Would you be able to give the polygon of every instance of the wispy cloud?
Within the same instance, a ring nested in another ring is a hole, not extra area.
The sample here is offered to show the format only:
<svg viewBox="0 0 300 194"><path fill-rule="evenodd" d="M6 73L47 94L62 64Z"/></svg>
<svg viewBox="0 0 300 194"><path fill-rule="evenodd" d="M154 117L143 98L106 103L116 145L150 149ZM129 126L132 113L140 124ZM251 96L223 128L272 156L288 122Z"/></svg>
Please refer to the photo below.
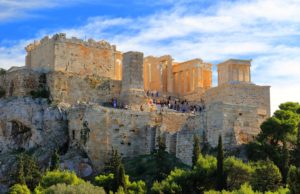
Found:
<svg viewBox="0 0 300 194"><path fill-rule="evenodd" d="M177 60L185 60L199 57L210 62L216 63L229 58L253 58L252 71L253 81L259 84L272 86L272 110L274 111L280 102L289 101L300 101L300 92L296 91L300 89L300 0L280 0L226 1L218 1L214 4L210 4L203 9L198 9L197 2L193 0L185 1L177 1L169 0L161 3L174 4L170 9L157 12L147 16L134 18L130 17L125 18L104 16L90 18L85 25L66 29L46 29L39 33L38 38L45 34L52 34L58 31L65 32L70 36L76 36L81 38L90 37L97 39L105 39L115 44L121 51L136 50L142 51L147 55L157 55L170 54ZM45 6L55 6L55 4L45 4Z"/></svg>

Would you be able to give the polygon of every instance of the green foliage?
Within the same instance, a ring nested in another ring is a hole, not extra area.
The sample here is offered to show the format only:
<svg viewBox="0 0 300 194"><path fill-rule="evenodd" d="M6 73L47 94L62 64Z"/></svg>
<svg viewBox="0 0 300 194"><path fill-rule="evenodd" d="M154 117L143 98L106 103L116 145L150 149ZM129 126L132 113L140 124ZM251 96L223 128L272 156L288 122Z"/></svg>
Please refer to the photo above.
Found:
<svg viewBox="0 0 300 194"><path fill-rule="evenodd" d="M226 187L226 183L224 171L224 153L222 140L222 136L220 134L218 142L218 146L217 163L217 189L221 191L223 189Z"/></svg>
<svg viewBox="0 0 300 194"><path fill-rule="evenodd" d="M205 157L200 154L197 162L195 166L192 170L188 170L176 169L172 171L166 178L160 182L155 182L151 190L152 193L201 193L206 190L215 188L216 184L216 177L217 161L215 157L211 156L205 156Z"/></svg>
<svg viewBox="0 0 300 194"><path fill-rule="evenodd" d="M152 155L143 155L128 159L124 159L124 164L126 171L130 176L131 180L135 181L142 180L146 182L148 190L149 189L150 190L157 176L157 163L155 158L155 154L150 154ZM165 159L164 164L169 166L170 169L180 168L181 169L190 169L190 167L184 164L177 158L173 155L166 152L165 155Z"/></svg>
<svg viewBox="0 0 300 194"><path fill-rule="evenodd" d="M261 160L265 160L269 159L273 161L279 168L282 174L283 181L285 184L287 175L288 167L292 161L295 165L300 159L299 155L300 153L300 138L298 138L298 127L300 120L300 115L298 111L300 107L299 103L288 102L280 105L280 110L277 110L272 117L263 122L261 126L262 131L257 137L255 141L247 145L247 149L248 159L256 161ZM296 147L292 155L294 157L290 159L290 151L292 147ZM299 143L299 148L297 152L297 146Z"/></svg>
<svg viewBox="0 0 300 194"><path fill-rule="evenodd" d="M129 176L124 174L124 184L126 187L124 190L124 186L122 186L118 187L117 192L120 193L121 193L126 191L128 193L140 193L142 194L147 192L145 191L147 191L145 182L141 181L131 182L130 183ZM96 185L104 188L104 190L108 193L114 189L114 176L111 172L111 174L105 175L97 175L99 176L95 177L95 181L94 181Z"/></svg>
<svg viewBox="0 0 300 194"><path fill-rule="evenodd" d="M194 139L193 150L192 162L192 166L195 166L196 163L200 154L200 141L198 136L194 135Z"/></svg>
<svg viewBox="0 0 300 194"><path fill-rule="evenodd" d="M105 194L105 191L100 187L95 186L91 184L88 182L82 182L82 183L74 185L70 185L63 183L57 184L50 187L44 191L43 190L43 194Z"/></svg>
<svg viewBox="0 0 300 194"><path fill-rule="evenodd" d="M251 181L251 176L253 172L253 171L252 167L248 164L234 157L228 157L230 158L226 158L224 162L224 169L226 177L226 182L227 190L232 190L239 189L243 184L248 183Z"/></svg>
<svg viewBox="0 0 300 194"><path fill-rule="evenodd" d="M50 169L51 171L56 170L60 169L59 168L60 159L57 149L52 156L51 159Z"/></svg>
<svg viewBox="0 0 300 194"><path fill-rule="evenodd" d="M156 162L156 166L157 168L155 180L161 181L162 180L169 174L172 169L170 168L169 164L166 163L167 153L165 150L166 150L166 146L164 142L162 137L160 136L158 136L157 141L158 143L156 151L155 150L154 157Z"/></svg>
<svg viewBox="0 0 300 194"><path fill-rule="evenodd" d="M273 192L269 191L262 193L263 192L254 191L251 186L247 184L243 184L240 188L241 189L230 191L226 191L224 190L220 192L221 191L215 191L213 190L209 191L203 193L205 194L289 194L289 190L285 188L279 188L277 191Z"/></svg>
<svg viewBox="0 0 300 194"><path fill-rule="evenodd" d="M54 185L61 184L72 185L76 185L84 183L84 182L82 179L78 178L74 172L66 171L59 171L55 170L57 171L47 171L43 177L42 178L39 185L35 190L38 191L43 191L50 187Z"/></svg>
<svg viewBox="0 0 300 194"><path fill-rule="evenodd" d="M125 178L125 171L123 165L121 164L118 168L118 170L116 176L116 180L118 188L121 187L122 187L125 193L127 192L127 186Z"/></svg>
<svg viewBox="0 0 300 194"><path fill-rule="evenodd" d="M297 142L295 146L295 149L294 149L292 154L293 158L292 157L293 163L294 163L296 167L300 167L300 121L298 124ZM300 108L299 109L300 111ZM299 113L300 115L300 112Z"/></svg>
<svg viewBox="0 0 300 194"><path fill-rule="evenodd" d="M300 168L296 168L295 166L291 166L290 170L289 168L288 179L288 183L291 193L292 194L296 194L300 193Z"/></svg>
<svg viewBox="0 0 300 194"><path fill-rule="evenodd" d="M111 190L113 190L114 182L114 174L110 173L106 175L99 175L95 177L95 184L99 186L104 188L104 189L107 193Z"/></svg>
<svg viewBox="0 0 300 194"><path fill-rule="evenodd" d="M286 184L287 183L287 179L289 168L289 152L286 144L284 141L283 147L282 162L281 168L282 180L283 184Z"/></svg>
<svg viewBox="0 0 300 194"><path fill-rule="evenodd" d="M35 159L30 156L26 154L20 154L18 158L18 164L17 168L16 179L17 183L24 184L26 184L29 188L33 190L38 183L41 178L42 175L40 170L37 164Z"/></svg>
<svg viewBox="0 0 300 194"><path fill-rule="evenodd" d="M26 184L24 172L24 158L21 154L18 158L17 170L16 177L16 183L19 183L20 185L24 185Z"/></svg>
<svg viewBox="0 0 300 194"><path fill-rule="evenodd" d="M12 186L9 191L9 194L30 194L30 190L29 189L26 185L22 184L16 184Z"/></svg>
<svg viewBox="0 0 300 194"><path fill-rule="evenodd" d="M255 169L252 175L251 182L251 186L256 190L265 192L266 191L273 191L277 190L280 186L282 177L279 169L273 162L269 161L258 161L254 166Z"/></svg>

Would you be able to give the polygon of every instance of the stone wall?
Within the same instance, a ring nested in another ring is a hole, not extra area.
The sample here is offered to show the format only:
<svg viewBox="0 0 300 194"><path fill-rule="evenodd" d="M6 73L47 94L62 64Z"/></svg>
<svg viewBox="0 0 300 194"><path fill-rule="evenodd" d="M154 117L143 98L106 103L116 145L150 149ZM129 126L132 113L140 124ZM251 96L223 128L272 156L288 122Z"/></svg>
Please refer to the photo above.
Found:
<svg viewBox="0 0 300 194"><path fill-rule="evenodd" d="M116 72L118 69L120 64L116 64L118 59L120 60L121 56L120 52L116 51L116 47L105 41L101 41L97 42L91 39L84 41L73 37L70 39L66 38L66 34L57 34L50 38L46 37L40 41L36 41L26 47L27 52L26 61L26 66L35 70L52 71L57 71L75 73L82 75L96 75L113 79L120 78L120 72Z"/></svg>
<svg viewBox="0 0 300 194"><path fill-rule="evenodd" d="M217 146L218 138L221 134L223 138L224 147L229 148L246 143L254 139L254 138L260 131L260 127L261 123L265 120L265 117L258 114L256 106L230 104L229 104L218 102L210 104L206 112L207 114L207 129L206 133L209 144L214 147Z"/></svg>
<svg viewBox="0 0 300 194"><path fill-rule="evenodd" d="M96 105L92 105L88 106L84 105L78 105L69 109L68 113L70 142L71 146L80 146L85 150L95 167L103 167L104 163L110 156L112 148L117 149L123 157L131 157L143 154L148 154L155 149L157 137L160 133L164 138L167 146L167 150L175 154L177 149L177 132L181 130L191 116L188 116L176 113L165 113L162 115L158 113L150 112L133 111L127 110L106 108ZM183 154L177 155L184 161L188 161L185 157L191 157ZM83 137L84 131L88 132L86 143ZM186 129L191 130L198 127L191 125ZM167 118L175 118L176 122L170 122ZM186 142L192 143L187 138ZM182 117L180 121L176 119Z"/></svg>
<svg viewBox="0 0 300 194"><path fill-rule="evenodd" d="M235 83L237 84L231 83L233 84L224 84L220 86L212 88L207 91L204 96L206 105L216 102L221 102L236 105L243 105L256 106L261 115L262 115L266 118L270 116L270 86L259 86L254 84L242 83Z"/></svg>
<svg viewBox="0 0 300 194"><path fill-rule="evenodd" d="M14 70L12 69L6 72L4 75L0 76L1 81L0 83L0 87L5 90L6 96L6 97L17 96L29 96L31 92L31 91L35 91L39 88L41 76L42 74L39 73L25 68L18 68Z"/></svg>
<svg viewBox="0 0 300 194"><path fill-rule="evenodd" d="M47 36L40 41L36 41L32 44L26 47L27 52L26 61L26 67L27 67L34 70L47 72L54 69L55 59L55 52L54 54L55 48L55 42L53 39L49 39Z"/></svg>
<svg viewBox="0 0 300 194"><path fill-rule="evenodd" d="M88 103L96 103L111 102L112 97L119 98L120 91L121 85L120 81L114 80L107 78L94 75L80 75L72 73L55 72L47 73L47 82L50 92L51 96L51 100L55 103L59 103L61 102L71 104L75 104L83 102Z"/></svg>

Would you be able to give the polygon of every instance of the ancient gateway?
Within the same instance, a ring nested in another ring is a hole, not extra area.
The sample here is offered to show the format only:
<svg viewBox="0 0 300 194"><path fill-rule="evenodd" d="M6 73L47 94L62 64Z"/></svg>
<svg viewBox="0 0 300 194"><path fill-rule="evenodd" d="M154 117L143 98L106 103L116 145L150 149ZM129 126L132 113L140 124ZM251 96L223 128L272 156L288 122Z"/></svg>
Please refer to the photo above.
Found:
<svg viewBox="0 0 300 194"><path fill-rule="evenodd" d="M270 116L270 86L256 86L251 79L251 60L229 59L217 65L218 73L218 86L212 88L212 65L198 58L182 62L178 62L169 55L159 56L145 56L140 52L129 52L123 53L117 50L116 46L104 41L95 41L91 39L85 41L75 38L67 38L65 34L56 34L50 38L46 37L27 46L26 66L22 67L13 67L0 77L0 87L6 91L5 98L19 99L48 91L50 101L49 108L57 107L64 112L65 117L60 117L59 122L66 122L69 147L78 147L84 150L94 166L101 167L107 158L112 146L118 149L124 158L149 153L155 148L157 135L162 135L169 152L174 154L184 162L190 164L193 140L194 135L200 136L201 141L208 143L213 147L217 145L218 136L221 134L226 148L232 148L250 141L260 132L260 124ZM42 140L37 138L42 129L36 125L32 118L18 120L17 115L14 119L28 128L32 135L20 144L13 144L25 149L43 145ZM0 117L0 139L3 143L10 138L9 132L12 127L10 118ZM163 109L152 101L168 103ZM42 118L45 123L50 122L44 110ZM1 150L9 150L11 146L0 144ZM115 108L109 105L113 100L117 105L124 108ZM26 100L19 103L20 108L27 106ZM59 117L51 117L54 121Z"/></svg>

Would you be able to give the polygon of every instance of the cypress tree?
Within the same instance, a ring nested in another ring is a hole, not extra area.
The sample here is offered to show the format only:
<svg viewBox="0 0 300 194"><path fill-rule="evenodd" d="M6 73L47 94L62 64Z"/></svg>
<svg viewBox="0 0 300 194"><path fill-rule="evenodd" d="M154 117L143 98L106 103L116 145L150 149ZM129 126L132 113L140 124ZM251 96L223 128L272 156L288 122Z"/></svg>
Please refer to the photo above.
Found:
<svg viewBox="0 0 300 194"><path fill-rule="evenodd" d="M121 163L118 169L118 174L116 175L117 185L118 189L120 187L122 187L125 193L127 193L127 184L126 186L125 172L124 167Z"/></svg>
<svg viewBox="0 0 300 194"><path fill-rule="evenodd" d="M218 147L217 164L217 190L221 191L222 190L225 188L226 184L226 182L224 174L224 152L222 142L222 138L220 134L218 142Z"/></svg>
<svg viewBox="0 0 300 194"><path fill-rule="evenodd" d="M59 168L60 159L57 149L52 156L51 158L51 162L50 169L51 171L56 170L60 169Z"/></svg>
<svg viewBox="0 0 300 194"><path fill-rule="evenodd" d="M18 160L17 171L16 183L20 183L18 184L25 185L26 183L24 173L24 160L23 155L19 155L21 156L18 156Z"/></svg>
<svg viewBox="0 0 300 194"><path fill-rule="evenodd" d="M195 135L194 136L194 140L193 149L192 164L193 168L196 164L199 156L201 154L200 149L200 144L199 137Z"/></svg>
<svg viewBox="0 0 300 194"><path fill-rule="evenodd" d="M158 149L157 149L155 154L156 168L157 169L156 176L156 180L160 181L164 179L169 173L170 171L169 166L170 165L165 162L167 162L166 151L166 146L164 142L162 137L160 136L158 136L157 139L157 145Z"/></svg>

